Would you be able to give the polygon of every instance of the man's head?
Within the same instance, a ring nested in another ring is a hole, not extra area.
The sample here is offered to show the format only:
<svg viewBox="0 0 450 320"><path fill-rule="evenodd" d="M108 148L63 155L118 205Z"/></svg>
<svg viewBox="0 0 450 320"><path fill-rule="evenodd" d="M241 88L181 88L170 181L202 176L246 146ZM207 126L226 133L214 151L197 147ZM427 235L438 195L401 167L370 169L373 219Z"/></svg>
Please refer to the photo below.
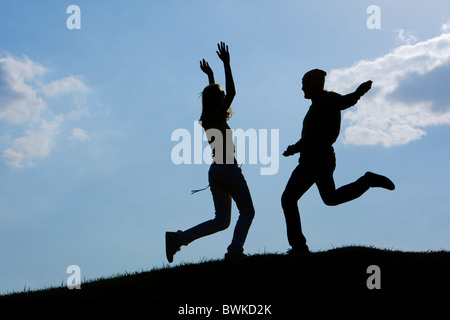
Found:
<svg viewBox="0 0 450 320"><path fill-rule="evenodd" d="M303 76L302 83L302 89L305 95L305 99L312 99L314 98L323 91L324 87L326 72L322 70L318 69L314 69L309 71Z"/></svg>

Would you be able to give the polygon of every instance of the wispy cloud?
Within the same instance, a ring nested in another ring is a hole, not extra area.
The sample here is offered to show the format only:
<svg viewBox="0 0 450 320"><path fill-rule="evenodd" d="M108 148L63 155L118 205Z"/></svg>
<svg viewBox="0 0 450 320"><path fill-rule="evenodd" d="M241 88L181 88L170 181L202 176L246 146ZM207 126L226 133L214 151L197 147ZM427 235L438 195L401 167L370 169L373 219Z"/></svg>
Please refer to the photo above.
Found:
<svg viewBox="0 0 450 320"><path fill-rule="evenodd" d="M44 94L48 96L54 96L66 94L74 92L80 92L84 93L89 91L88 87L83 83L81 76L71 76L50 82L49 84L43 85L41 89Z"/></svg>
<svg viewBox="0 0 450 320"><path fill-rule="evenodd" d="M70 137L70 139L74 140L83 141L89 141L90 139L89 135L87 134L85 130L78 128L76 128L72 130L72 134Z"/></svg>
<svg viewBox="0 0 450 320"><path fill-rule="evenodd" d="M362 82L370 79L374 81L372 90L360 100L357 106L345 113L344 117L348 125L345 129L344 144L373 145L380 144L386 147L406 144L422 137L426 134L425 127L441 124L450 124L450 88L448 78L450 67L450 27L444 25L441 29L442 33L438 36L428 40L406 45L399 46L387 54L373 60L362 60L347 68L331 70L327 80L327 88L333 91L344 93L352 91Z"/></svg>
<svg viewBox="0 0 450 320"><path fill-rule="evenodd" d="M45 68L38 64L33 62L26 57L18 59L6 54L6 56L0 56L0 118L12 123L22 123L35 121L39 119L40 115L45 109L45 102L38 95L37 90L29 83L46 72Z"/></svg>
<svg viewBox="0 0 450 320"><path fill-rule="evenodd" d="M89 93L89 89L84 83L81 76L70 76L45 83L44 76L48 71L45 67L36 62L31 61L28 57L15 57L7 53L0 53L0 120L12 125L20 126L25 129L22 135L13 137L10 146L3 150L2 157L5 164L12 167L21 168L35 165L36 161L48 157L54 145L54 141L60 132L61 127L66 119L76 120L83 114L87 113L86 107L80 107L65 114L57 110L53 110L49 107L48 98L76 93L81 94ZM87 135L84 139L79 131L75 136L80 140L86 140Z"/></svg>
<svg viewBox="0 0 450 320"><path fill-rule="evenodd" d="M394 30L394 32L397 36L397 40L402 44L407 44L407 45L415 43L418 41L418 38L412 34L410 32L403 29L397 29L399 30Z"/></svg>
<svg viewBox="0 0 450 320"><path fill-rule="evenodd" d="M44 120L42 120L38 128L26 131L24 136L19 137L15 139L10 147L3 151L3 161L9 166L18 168L31 166L35 165L35 161L46 158L50 153L54 144L54 139L59 132L59 127L63 117L55 117L52 122L48 123Z"/></svg>

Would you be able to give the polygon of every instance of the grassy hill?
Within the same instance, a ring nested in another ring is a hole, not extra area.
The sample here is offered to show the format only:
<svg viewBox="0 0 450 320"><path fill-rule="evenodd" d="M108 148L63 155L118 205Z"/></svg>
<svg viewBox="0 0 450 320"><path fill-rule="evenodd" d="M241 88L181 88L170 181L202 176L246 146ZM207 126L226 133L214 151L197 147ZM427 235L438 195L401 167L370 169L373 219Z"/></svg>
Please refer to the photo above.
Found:
<svg viewBox="0 0 450 320"><path fill-rule="evenodd" d="M82 283L80 290L70 290L64 287L12 294L0 297L0 301L29 299L50 300L56 299L63 300L133 299L151 301L155 304L167 305L168 303L177 308L189 303L222 303L285 305L295 308L298 304L307 301L331 299L345 303L352 301L386 301L406 296L418 299L441 295L450 287L450 252L406 252L354 246L334 249L327 251L295 256L275 254L252 255L246 258L232 261L218 260L183 265ZM380 268L379 278L381 289L368 289L366 280L373 275L366 270L373 264Z"/></svg>

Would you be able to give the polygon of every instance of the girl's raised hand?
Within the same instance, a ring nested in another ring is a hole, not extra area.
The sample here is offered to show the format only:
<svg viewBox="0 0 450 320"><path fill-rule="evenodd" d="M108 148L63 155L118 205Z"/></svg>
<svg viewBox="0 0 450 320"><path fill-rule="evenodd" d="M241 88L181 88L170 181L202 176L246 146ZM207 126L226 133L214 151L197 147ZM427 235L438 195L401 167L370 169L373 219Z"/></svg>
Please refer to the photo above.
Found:
<svg viewBox="0 0 450 320"><path fill-rule="evenodd" d="M207 61L206 62L204 58L203 60L200 61L200 67L203 72L208 75L208 76L213 74L213 72L209 65Z"/></svg>
<svg viewBox="0 0 450 320"><path fill-rule="evenodd" d="M216 51L219 57L223 62L225 64L229 64L230 62L230 55L228 50L228 46L223 42L222 41L219 45L218 43L218 51Z"/></svg>

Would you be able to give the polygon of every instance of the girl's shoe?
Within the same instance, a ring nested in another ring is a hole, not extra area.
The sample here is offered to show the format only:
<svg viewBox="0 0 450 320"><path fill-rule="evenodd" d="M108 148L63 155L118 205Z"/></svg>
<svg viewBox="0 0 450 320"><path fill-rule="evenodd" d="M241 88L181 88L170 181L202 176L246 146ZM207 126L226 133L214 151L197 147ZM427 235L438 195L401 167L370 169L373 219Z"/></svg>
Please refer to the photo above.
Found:
<svg viewBox="0 0 450 320"><path fill-rule="evenodd" d="M181 246L179 243L178 238L178 234L175 232L167 232L165 233L166 251L166 256L169 263L173 263L173 256L179 251Z"/></svg>

